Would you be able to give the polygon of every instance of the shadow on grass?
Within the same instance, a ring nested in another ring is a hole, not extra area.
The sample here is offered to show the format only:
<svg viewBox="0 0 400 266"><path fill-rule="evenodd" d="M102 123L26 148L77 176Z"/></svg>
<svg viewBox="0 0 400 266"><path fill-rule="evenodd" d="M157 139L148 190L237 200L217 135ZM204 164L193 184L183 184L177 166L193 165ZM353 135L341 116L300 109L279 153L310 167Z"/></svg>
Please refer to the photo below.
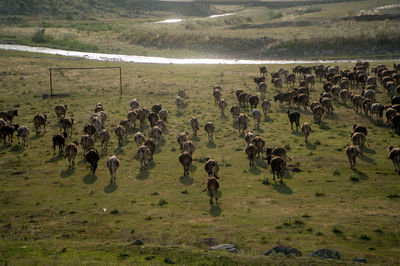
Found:
<svg viewBox="0 0 400 266"><path fill-rule="evenodd" d="M197 141L195 142L200 141L200 138L197 136L192 136L191 139L193 141Z"/></svg>
<svg viewBox="0 0 400 266"><path fill-rule="evenodd" d="M264 120L262 121L267 122L273 122L276 120L274 119L269 117L265 117L264 115Z"/></svg>
<svg viewBox="0 0 400 266"><path fill-rule="evenodd" d="M117 182L111 182L105 187L104 188L104 192L108 194L113 192L116 191L116 190L118 187L116 183Z"/></svg>
<svg viewBox="0 0 400 266"><path fill-rule="evenodd" d="M318 125L321 130L330 130L331 129L328 124L322 121L318 124Z"/></svg>
<svg viewBox="0 0 400 266"><path fill-rule="evenodd" d="M36 134L29 139L33 140L36 140L44 136L44 133L37 135Z"/></svg>
<svg viewBox="0 0 400 266"><path fill-rule="evenodd" d="M374 154L376 154L376 151L373 149L371 149L367 147L363 147L363 153Z"/></svg>
<svg viewBox="0 0 400 266"><path fill-rule="evenodd" d="M265 161L259 158L255 160L256 165L260 167L265 169L268 168L268 163Z"/></svg>
<svg viewBox="0 0 400 266"><path fill-rule="evenodd" d="M185 185L188 186L192 185L194 181L194 179L189 177L190 176L181 176L180 178L180 182Z"/></svg>
<svg viewBox="0 0 400 266"><path fill-rule="evenodd" d="M362 153L364 154L359 157L360 159L361 160L368 163L371 163L375 161L373 158L366 156L365 157L365 153Z"/></svg>
<svg viewBox="0 0 400 266"><path fill-rule="evenodd" d="M63 154L61 153L60 153L56 154L56 155L52 157L48 160L45 162L56 162L62 159L63 159Z"/></svg>
<svg viewBox="0 0 400 266"><path fill-rule="evenodd" d="M306 147L311 150L316 150L316 145L312 144L308 142L307 144L306 142Z"/></svg>
<svg viewBox="0 0 400 266"><path fill-rule="evenodd" d="M284 183L276 183L271 186L278 192L282 194L290 195L294 193L293 192L290 187L289 187Z"/></svg>
<svg viewBox="0 0 400 266"><path fill-rule="evenodd" d="M90 173L88 174L82 179L85 184L92 184L97 180L97 176Z"/></svg>
<svg viewBox="0 0 400 266"><path fill-rule="evenodd" d="M254 175L259 175L261 174L261 170L259 169L255 166L251 166L249 172L253 174Z"/></svg>
<svg viewBox="0 0 400 266"><path fill-rule="evenodd" d="M140 180L144 180L148 178L149 176L149 174L146 168L144 171L140 171L136 176L136 179Z"/></svg>
<svg viewBox="0 0 400 266"><path fill-rule="evenodd" d="M66 178L70 176L74 173L75 169L76 168L73 167L65 169L60 172L60 176L63 178Z"/></svg>
<svg viewBox="0 0 400 266"><path fill-rule="evenodd" d="M210 214L212 217L216 217L220 216L222 211L218 203L210 205L210 211L209 209Z"/></svg>
<svg viewBox="0 0 400 266"><path fill-rule="evenodd" d="M265 131L259 127L258 127L254 128L254 130L255 132L264 133Z"/></svg>
<svg viewBox="0 0 400 266"><path fill-rule="evenodd" d="M303 134L299 131L293 131L292 129L291 134L294 135L299 136L303 136Z"/></svg>
<svg viewBox="0 0 400 266"><path fill-rule="evenodd" d="M354 173L357 174L360 179L364 181L368 180L368 175L361 171L357 169L356 170L355 168Z"/></svg>
<svg viewBox="0 0 400 266"><path fill-rule="evenodd" d="M14 145L9 151L13 152L14 153L23 153L25 150L27 148L21 145Z"/></svg>
<svg viewBox="0 0 400 266"><path fill-rule="evenodd" d="M193 172L197 170L197 167L195 165L191 164L189 170L191 172Z"/></svg>
<svg viewBox="0 0 400 266"><path fill-rule="evenodd" d="M213 149L217 147L217 146L213 141L209 141L211 142L208 142L206 146L209 148L212 148Z"/></svg>
<svg viewBox="0 0 400 266"><path fill-rule="evenodd" d="M114 154L123 154L124 152L121 146L118 145L114 150Z"/></svg>
<svg viewBox="0 0 400 266"><path fill-rule="evenodd" d="M288 169L287 169L284 174L283 180L284 179L292 179L293 176L289 173Z"/></svg>

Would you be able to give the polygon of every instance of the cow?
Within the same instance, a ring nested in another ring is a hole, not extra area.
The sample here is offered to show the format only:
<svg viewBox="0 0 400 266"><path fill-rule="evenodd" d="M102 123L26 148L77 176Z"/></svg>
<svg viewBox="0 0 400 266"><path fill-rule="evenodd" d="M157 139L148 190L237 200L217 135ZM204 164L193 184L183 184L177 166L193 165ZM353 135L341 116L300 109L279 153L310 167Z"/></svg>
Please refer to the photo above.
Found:
<svg viewBox="0 0 400 266"><path fill-rule="evenodd" d="M184 90L180 89L178 92L178 96L182 98L186 98L187 96Z"/></svg>
<svg viewBox="0 0 400 266"><path fill-rule="evenodd" d="M388 107L387 109L386 107L385 114L387 121L388 124L391 124L392 122L393 117L395 116L397 112L396 111L396 110L391 107Z"/></svg>
<svg viewBox="0 0 400 266"><path fill-rule="evenodd" d="M147 167L148 162L150 155L150 151L148 147L144 145L141 145L141 146L137 148L137 155L140 161L140 171L145 170Z"/></svg>
<svg viewBox="0 0 400 266"><path fill-rule="evenodd" d="M182 134L181 132L177 138L177 141L180 146L180 150L182 151L183 149L183 145L188 139L189 133L187 132L183 132Z"/></svg>
<svg viewBox="0 0 400 266"><path fill-rule="evenodd" d="M254 126L259 128L259 126L261 118L261 112L257 109L255 109L254 111L253 109L252 116L254 120L254 124L255 124Z"/></svg>
<svg viewBox="0 0 400 266"><path fill-rule="evenodd" d="M133 128L136 128L137 112L133 110L129 111L128 111L127 115L127 119Z"/></svg>
<svg viewBox="0 0 400 266"><path fill-rule="evenodd" d="M60 133L62 128L64 133L65 132L68 135L67 129L70 129L70 136L72 136L72 135L74 120L73 118L62 118L60 121Z"/></svg>
<svg viewBox="0 0 400 266"><path fill-rule="evenodd" d="M253 79L256 84L258 84L266 81L266 78L264 77L254 77Z"/></svg>
<svg viewBox="0 0 400 266"><path fill-rule="evenodd" d="M98 161L100 160L100 156L96 148L90 148L85 154L86 161L89 162L90 166L90 172L93 176L94 175L98 165Z"/></svg>
<svg viewBox="0 0 400 266"><path fill-rule="evenodd" d="M162 104L157 104L153 105L151 109L152 111L153 112L157 114L159 113L159 112L162 108Z"/></svg>
<svg viewBox="0 0 400 266"><path fill-rule="evenodd" d="M295 96L294 96L293 100L295 101L293 102L298 104L298 108L300 108L300 105L303 105L306 110L309 103L309 95L305 94L300 94Z"/></svg>
<svg viewBox="0 0 400 266"><path fill-rule="evenodd" d="M280 102L279 106L281 107L279 108L283 108L283 102L287 102L289 107L291 107L292 98L292 94L289 92L281 92L274 96L274 100L275 102L278 101Z"/></svg>
<svg viewBox="0 0 400 266"><path fill-rule="evenodd" d="M97 103L95 107L94 112L97 113L101 111L104 111L104 107L102 103Z"/></svg>
<svg viewBox="0 0 400 266"><path fill-rule="evenodd" d="M267 84L263 82L257 85L257 90L261 95L261 97L262 99L266 97L265 96L267 89Z"/></svg>
<svg viewBox="0 0 400 266"><path fill-rule="evenodd" d="M91 135L89 136L94 136L96 132L96 128L92 125L90 124L88 124L84 126L83 132L86 134Z"/></svg>
<svg viewBox="0 0 400 266"><path fill-rule="evenodd" d="M124 127L120 125L116 127L114 132L118 139L118 145L121 146L123 145L123 141L125 137L126 132Z"/></svg>
<svg viewBox="0 0 400 266"><path fill-rule="evenodd" d="M394 167L394 171L397 172L397 170L400 176L400 148L391 146L390 146L387 148L389 152L389 156L393 163Z"/></svg>
<svg viewBox="0 0 400 266"><path fill-rule="evenodd" d="M392 126L395 130L396 133L400 135L400 114L396 113L398 114L395 114L392 118Z"/></svg>
<svg viewBox="0 0 400 266"><path fill-rule="evenodd" d="M383 119L383 111L385 110L385 106L379 103L373 103L370 108L371 117L374 118L374 114L376 114L378 119Z"/></svg>
<svg viewBox="0 0 400 266"><path fill-rule="evenodd" d="M8 122L12 124L13 123L13 119L14 117L19 115L18 110L10 110L12 111L0 112L0 118L4 119L7 123Z"/></svg>
<svg viewBox="0 0 400 266"><path fill-rule="evenodd" d="M227 102L223 99L221 99L218 104L219 107L221 112L221 116L225 116L225 110L227 107Z"/></svg>
<svg viewBox="0 0 400 266"><path fill-rule="evenodd" d="M210 143L211 142L213 141L213 133L215 129L214 124L211 122L207 122L204 127L204 128L208 135L208 139Z"/></svg>
<svg viewBox="0 0 400 266"><path fill-rule="evenodd" d="M202 191L205 192L208 188L208 192L210 197L210 204L213 205L213 199L215 196L215 200L217 204L218 197L218 193L219 185L218 180L214 177L209 177L207 183L207 187Z"/></svg>
<svg viewBox="0 0 400 266"><path fill-rule="evenodd" d="M143 108L136 110L137 114L137 118L140 122L140 128L143 128L144 127L146 123L146 119L148 115L148 111L147 108L143 107Z"/></svg>
<svg viewBox="0 0 400 266"><path fill-rule="evenodd" d="M55 108L55 112L59 121L61 120L61 117L65 117L67 110L67 105L57 105Z"/></svg>
<svg viewBox="0 0 400 266"><path fill-rule="evenodd" d="M145 139L144 145L148 147L150 152L149 159L151 161L153 160L154 150L155 152L156 146L156 142L152 139L147 139L146 141Z"/></svg>
<svg viewBox="0 0 400 266"><path fill-rule="evenodd" d="M318 125L321 121L322 115L325 113L324 108L321 106L320 105L316 106L312 111L314 120Z"/></svg>
<svg viewBox="0 0 400 266"><path fill-rule="evenodd" d="M148 120L150 124L151 127L154 127L159 118L157 113L155 112L151 112L148 116Z"/></svg>
<svg viewBox="0 0 400 266"><path fill-rule="evenodd" d="M179 161L182 165L184 169L184 173L183 175L184 177L189 176L189 169L192 162L192 158L191 154L190 154L185 151L183 151L179 156Z"/></svg>
<svg viewBox="0 0 400 266"><path fill-rule="evenodd" d="M129 137L128 136L128 133L130 129L130 122L126 119L124 119L120 121L119 125L123 127L125 131L125 138Z"/></svg>
<svg viewBox="0 0 400 266"><path fill-rule="evenodd" d="M24 126L20 126L16 129L18 141L18 144L20 144L19 137L22 137L23 146L28 145L29 141L29 139L30 129L28 127Z"/></svg>
<svg viewBox="0 0 400 266"><path fill-rule="evenodd" d="M233 123L236 123L234 122L238 121L239 115L241 114L241 110L239 106L238 105L234 105L230 108L230 112L231 114L233 119Z"/></svg>
<svg viewBox="0 0 400 266"><path fill-rule="evenodd" d="M266 148L266 152L267 158L268 160L268 156L279 156L283 158L287 161L287 160L291 161L291 159L288 155L287 157L287 152L285 148L281 147L275 147L273 148ZM265 159L264 157L263 159Z"/></svg>
<svg viewBox="0 0 400 266"><path fill-rule="evenodd" d="M253 142L253 138L255 137L252 131L249 131L245 136L245 140L247 144L248 145Z"/></svg>
<svg viewBox="0 0 400 266"><path fill-rule="evenodd" d="M267 69L266 66L261 66L259 67L260 75L261 73L263 77L265 77L267 73Z"/></svg>
<svg viewBox="0 0 400 266"><path fill-rule="evenodd" d="M65 132L61 133L63 134L58 134L53 136L52 138L53 146L53 155L55 155L55 149L57 145L59 148L59 152L62 150L65 145L65 140L67 136Z"/></svg>
<svg viewBox="0 0 400 266"><path fill-rule="evenodd" d="M342 89L339 93L340 98L341 98L343 103L346 105L347 105L347 102L350 97L350 91L347 89Z"/></svg>
<svg viewBox="0 0 400 266"><path fill-rule="evenodd" d="M153 127L152 128L150 132L150 137L154 139L156 143L157 146L162 137L163 132L160 127L156 126L155 126Z"/></svg>
<svg viewBox="0 0 400 266"><path fill-rule="evenodd" d="M213 95L215 104L218 105L221 100L222 94L220 90L217 89L213 91Z"/></svg>
<svg viewBox="0 0 400 266"><path fill-rule="evenodd" d="M37 136L38 135L40 134L40 129L43 124L44 132L46 132L46 129L47 115L42 115L38 113L34 116L34 125Z"/></svg>
<svg viewBox="0 0 400 266"><path fill-rule="evenodd" d="M107 151L108 143L111 137L111 136L108 130L104 129L102 130L101 130L99 134L100 136L102 148Z"/></svg>
<svg viewBox="0 0 400 266"><path fill-rule="evenodd" d="M280 156L270 155L268 156L267 157L268 162L271 166L271 168L273 175L273 179L275 182L275 173L279 179L280 177L280 182L283 183L283 176L286 169L286 160L282 157Z"/></svg>
<svg viewBox="0 0 400 266"><path fill-rule="evenodd" d="M269 100L268 99L264 99L262 103L261 102L261 107L263 111L265 117L267 117L268 116L269 118L269 114L271 111L271 104Z"/></svg>
<svg viewBox="0 0 400 266"><path fill-rule="evenodd" d="M363 133L366 137L368 133L368 132L367 128L364 126L357 124L353 124L353 132L358 132Z"/></svg>
<svg viewBox="0 0 400 266"><path fill-rule="evenodd" d="M265 146L265 142L260 136L256 136L252 139L252 143L257 147L257 153L259 158L261 157L260 154L262 154Z"/></svg>
<svg viewBox="0 0 400 266"><path fill-rule="evenodd" d="M119 168L120 164L120 162L118 158L117 159L117 155L112 155L114 156L110 156L107 161L107 168L109 169L110 175L111 176L110 183L113 182L115 182L117 169Z"/></svg>
<svg viewBox="0 0 400 266"><path fill-rule="evenodd" d="M296 127L296 131L298 131L300 115L300 113L296 111L292 111L292 113L289 109L287 112L289 120L290 120L291 126L291 130L293 130L293 123L295 123Z"/></svg>
<svg viewBox="0 0 400 266"><path fill-rule="evenodd" d="M167 123L168 117L168 111L165 109L161 109L163 110L160 110L158 114L160 119L164 121L166 123Z"/></svg>
<svg viewBox="0 0 400 266"><path fill-rule="evenodd" d="M239 134L241 129L242 129L242 134L244 134L244 132L248 127L249 119L247 115L241 113L238 118L238 126Z"/></svg>
<svg viewBox="0 0 400 266"><path fill-rule="evenodd" d="M134 99L130 102L130 106L132 110L134 110L139 109L140 105L139 101L135 98L136 99Z"/></svg>
<svg viewBox="0 0 400 266"><path fill-rule="evenodd" d="M366 141L366 137L363 133L359 132L355 132L350 135L351 136L351 140L353 144L354 145L358 145L359 147L360 154L362 155L363 151L363 147L364 147Z"/></svg>
<svg viewBox="0 0 400 266"><path fill-rule="evenodd" d="M334 111L332 104L332 99L330 98L324 97L320 99L320 103L326 113L329 114Z"/></svg>
<svg viewBox="0 0 400 266"><path fill-rule="evenodd" d="M195 149L195 145L192 141L188 140L185 142L184 143L182 147L183 151L185 151L192 156L196 148Z"/></svg>
<svg viewBox="0 0 400 266"><path fill-rule="evenodd" d="M359 151L357 147L353 145L349 145L346 149L345 151L349 161L351 169L355 169L356 161L357 156L358 158L359 152Z"/></svg>
<svg viewBox="0 0 400 266"><path fill-rule="evenodd" d="M249 160L249 163L250 167L254 165L254 160L258 152L257 147L252 143L251 143L245 148L245 152Z"/></svg>
<svg viewBox="0 0 400 266"><path fill-rule="evenodd" d="M250 108L252 109L254 108L252 107L257 108L258 103L259 105L259 100L258 96L254 95L252 96L250 96L248 100L250 104Z"/></svg>
<svg viewBox="0 0 400 266"><path fill-rule="evenodd" d="M77 154L78 150L78 148L77 148L79 145L77 141L73 141L72 143L68 144L65 148L65 154L64 159L67 158L68 158L69 166L70 169L72 163L72 165L75 165L75 158Z"/></svg>
<svg viewBox="0 0 400 266"><path fill-rule="evenodd" d="M301 130L304 135L305 139L305 143L308 143L308 137L312 130L311 126L306 122L304 122L302 126Z"/></svg>
<svg viewBox="0 0 400 266"><path fill-rule="evenodd" d="M184 107L184 99L182 97L178 96L175 98L175 102L177 109L177 113L181 113L181 112Z"/></svg>
<svg viewBox="0 0 400 266"><path fill-rule="evenodd" d="M81 142L80 142L82 146L83 150L83 154L87 154L86 153L90 148L94 148L95 142L93 137L87 134L84 134L81 138Z"/></svg>
<svg viewBox="0 0 400 266"><path fill-rule="evenodd" d="M217 161L213 159L209 158L207 158L204 169L207 173L209 177L214 177L218 179L219 177L217 176L219 169L219 165Z"/></svg>
<svg viewBox="0 0 400 266"><path fill-rule="evenodd" d="M197 136L197 130L199 130L199 122L197 118L195 117L191 117L189 121L189 125L190 125L193 131L193 136Z"/></svg>
<svg viewBox="0 0 400 266"><path fill-rule="evenodd" d="M158 120L155 124L155 126L158 126L164 133L167 129L167 125L166 122L165 122L162 120Z"/></svg>

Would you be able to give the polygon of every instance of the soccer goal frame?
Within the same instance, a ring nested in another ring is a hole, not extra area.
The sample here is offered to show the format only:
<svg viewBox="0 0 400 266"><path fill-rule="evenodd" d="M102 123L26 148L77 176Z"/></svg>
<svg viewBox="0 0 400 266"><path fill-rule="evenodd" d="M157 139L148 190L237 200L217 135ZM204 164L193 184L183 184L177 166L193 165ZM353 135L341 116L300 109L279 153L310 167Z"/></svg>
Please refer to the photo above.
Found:
<svg viewBox="0 0 400 266"><path fill-rule="evenodd" d="M52 71L67 70L84 70L103 69L119 69L120 83L120 94L121 96L123 92L122 89L122 72L121 67L78 67L74 68L49 68L49 74L50 90L50 94L51 98L56 95L53 94L53 86Z"/></svg>

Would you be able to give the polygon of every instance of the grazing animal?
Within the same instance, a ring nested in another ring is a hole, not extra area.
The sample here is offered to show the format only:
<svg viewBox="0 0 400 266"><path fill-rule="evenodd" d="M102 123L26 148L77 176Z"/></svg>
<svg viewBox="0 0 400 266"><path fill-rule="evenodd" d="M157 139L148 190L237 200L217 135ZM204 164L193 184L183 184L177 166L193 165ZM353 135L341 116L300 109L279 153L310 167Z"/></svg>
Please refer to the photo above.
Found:
<svg viewBox="0 0 400 266"><path fill-rule="evenodd" d="M140 169L141 171L147 168L148 161L150 156L150 151L148 147L144 145L143 145L137 148L137 154L140 161Z"/></svg>
<svg viewBox="0 0 400 266"><path fill-rule="evenodd" d="M65 140L67 136L65 132L61 133L63 134L58 134L53 136L52 140L53 144L53 155L55 155L55 149L57 145L59 148L59 152L62 150L65 145Z"/></svg>
<svg viewBox="0 0 400 266"><path fill-rule="evenodd" d="M94 112L97 113L101 111L104 111L104 107L101 103L97 103L95 107Z"/></svg>
<svg viewBox="0 0 400 266"><path fill-rule="evenodd" d="M260 154L262 154L265 146L265 141L259 136L255 136L252 141L252 142L257 148L257 153L259 158L260 158Z"/></svg>
<svg viewBox="0 0 400 266"><path fill-rule="evenodd" d="M387 121L388 124L391 124L392 122L393 117L395 116L397 112L396 111L396 110L391 107L390 107L385 110L385 114Z"/></svg>
<svg viewBox="0 0 400 266"><path fill-rule="evenodd" d="M248 102L248 99L250 96L248 93L244 92L242 92L239 96L239 106L246 107Z"/></svg>
<svg viewBox="0 0 400 266"><path fill-rule="evenodd" d="M259 100L258 96L254 95L252 96L250 96L248 100L250 104L250 108L253 109L253 108L257 108L258 103L259 105Z"/></svg>
<svg viewBox="0 0 400 266"><path fill-rule="evenodd" d="M265 117L267 117L268 116L269 118L269 114L271 111L271 104L269 100L268 99L264 99L262 103L261 102L261 107L263 111Z"/></svg>
<svg viewBox="0 0 400 266"><path fill-rule="evenodd" d="M303 105L306 110L309 103L309 95L307 94L300 94L298 95L297 95L293 97L294 103L297 103L298 107L299 109L301 104L302 105Z"/></svg>
<svg viewBox="0 0 400 266"><path fill-rule="evenodd" d="M342 101L346 106L347 104L347 102L350 97L350 93L348 89L342 89L339 93L339 95L342 100Z"/></svg>
<svg viewBox="0 0 400 266"><path fill-rule="evenodd" d="M261 73L263 77L265 77L267 73L267 69L266 66L261 66L259 67L260 75Z"/></svg>
<svg viewBox="0 0 400 266"><path fill-rule="evenodd" d="M391 146L390 146L387 148L389 152L389 156L393 163L394 167L394 171L396 172L398 171L400 176L400 148Z"/></svg>
<svg viewBox="0 0 400 266"><path fill-rule="evenodd" d="M244 91L241 89L239 89L235 91L235 94L237 98L238 102L240 102L240 98L239 100L240 94L242 94Z"/></svg>
<svg viewBox="0 0 400 266"><path fill-rule="evenodd" d="M318 125L321 121L322 115L323 115L325 111L324 110L322 106L319 105L315 107L312 112L313 114L314 120Z"/></svg>
<svg viewBox="0 0 400 266"><path fill-rule="evenodd" d="M134 99L130 102L130 106L132 110L138 109L140 107L140 103L139 102L136 98Z"/></svg>
<svg viewBox="0 0 400 266"><path fill-rule="evenodd" d="M193 136L197 136L197 130L199 130L199 122L197 118L195 117L191 117L189 121L189 125L190 125L193 131Z"/></svg>
<svg viewBox="0 0 400 266"><path fill-rule="evenodd" d="M253 142L253 138L255 137L252 131L249 131L245 136L245 140L247 144L248 145Z"/></svg>
<svg viewBox="0 0 400 266"><path fill-rule="evenodd" d="M85 157L87 162L89 162L90 166L90 172L94 175L98 165L98 161L100 160L100 156L97 150L98 149L93 148L92 147L89 151L85 153Z"/></svg>
<svg viewBox="0 0 400 266"><path fill-rule="evenodd" d="M102 130L101 130L99 134L100 136L102 148L107 151L108 145L109 139L110 141L111 136L108 130L104 129Z"/></svg>
<svg viewBox="0 0 400 266"><path fill-rule="evenodd" d="M218 180L214 177L210 177L207 182L207 186L203 191L203 192L207 190L208 188L208 192L210 197L210 204L213 204L213 199L214 197L217 204L218 197L218 193L219 185Z"/></svg>
<svg viewBox="0 0 400 266"><path fill-rule="evenodd" d="M254 109L252 113L252 116L254 120L255 127L258 127L259 129L259 126L261 118L261 113L258 109Z"/></svg>
<svg viewBox="0 0 400 266"><path fill-rule="evenodd" d="M221 99L218 104L219 107L221 112L221 116L225 116L225 110L227 107L227 102L223 99Z"/></svg>
<svg viewBox="0 0 400 266"><path fill-rule="evenodd" d="M324 108L326 113L329 114L334 111L332 104L332 99L330 98L324 97L320 99L321 106Z"/></svg>
<svg viewBox="0 0 400 266"><path fill-rule="evenodd" d="M296 127L296 131L298 131L300 115L300 113L296 111L292 111L292 113L289 109L287 112L289 120L290 120L291 126L291 130L293 130L293 123L295 123Z"/></svg>
<svg viewBox="0 0 400 266"><path fill-rule="evenodd" d="M37 135L40 134L40 129L43 124L44 132L46 132L46 129L47 115L42 115L38 113L34 116L34 122L35 130Z"/></svg>
<svg viewBox="0 0 400 266"><path fill-rule="evenodd" d="M239 115L241 114L241 110L239 106L238 105L234 105L230 108L230 112L231 114L233 119L233 123L236 123L234 122L238 121Z"/></svg>
<svg viewBox="0 0 400 266"><path fill-rule="evenodd" d="M266 78L264 77L257 77L253 78L253 79L256 84L261 84L259 83L265 82Z"/></svg>
<svg viewBox="0 0 400 266"><path fill-rule="evenodd" d="M245 114L240 114L238 118L238 126L239 134L241 129L242 129L242 134L244 134L244 132L248 127L249 119L247 115Z"/></svg>
<svg viewBox="0 0 400 266"><path fill-rule="evenodd" d="M346 149L345 151L349 161L351 169L354 169L356 164L356 158L358 157L359 153L359 151L357 147L353 145L349 145Z"/></svg>
<svg viewBox="0 0 400 266"><path fill-rule="evenodd" d="M159 119L158 114L155 112L151 112L148 117L148 121L149 121L151 127L154 127L156 123Z"/></svg>
<svg viewBox="0 0 400 266"><path fill-rule="evenodd" d="M368 132L367 128L364 126L356 124L354 124L353 127L353 132L358 132L363 133L366 137L368 133Z"/></svg>
<svg viewBox="0 0 400 266"><path fill-rule="evenodd" d="M359 147L360 153L362 156L363 150L363 148L365 144L366 138L366 137L363 133L359 132L355 132L351 134L351 138L353 145L358 145Z"/></svg>
<svg viewBox="0 0 400 266"><path fill-rule="evenodd" d="M208 139L210 143L211 142L213 141L213 133L215 129L215 127L213 123L211 122L207 122L204 126L204 128L208 135Z"/></svg>
<svg viewBox="0 0 400 266"><path fill-rule="evenodd" d="M261 95L261 99L264 99L265 97L265 96L267 89L267 84L263 82L257 85L257 90Z"/></svg>
<svg viewBox="0 0 400 266"><path fill-rule="evenodd" d="M305 143L308 143L308 137L310 133L312 130L310 125L306 122L304 122L302 126L301 130L304 135L305 139Z"/></svg>
<svg viewBox="0 0 400 266"><path fill-rule="evenodd" d="M182 151L183 149L183 145L188 139L189 133L187 132L183 132L182 134L181 132L177 138L177 141L180 146L180 150Z"/></svg>
<svg viewBox="0 0 400 266"><path fill-rule="evenodd" d="M219 169L219 165L217 161L213 159L209 158L207 158L207 160L205 164L205 170L207 173L209 177L214 177L218 179L219 177L217 176Z"/></svg>
<svg viewBox="0 0 400 266"><path fill-rule="evenodd" d="M65 149L65 154L64 159L67 158L68 158L69 166L70 169L72 163L72 165L75 165L75 158L77 154L78 150L78 148L77 148L79 145L77 141L73 141L73 142L67 145Z"/></svg>
<svg viewBox="0 0 400 266"><path fill-rule="evenodd" d="M166 121L165 123L163 120L158 120L155 124L155 126L157 126L164 132L166 131L167 127Z"/></svg>
<svg viewBox="0 0 400 266"><path fill-rule="evenodd" d="M152 112L156 113L157 115L159 112L162 108L162 104L156 104L152 106Z"/></svg>
<svg viewBox="0 0 400 266"><path fill-rule="evenodd" d="M70 129L70 136L72 136L72 135L74 120L73 118L62 118L60 121L60 133L62 128L64 130L62 131L68 134L67 129Z"/></svg>
<svg viewBox="0 0 400 266"><path fill-rule="evenodd" d="M152 161L153 159L153 155L156 148L156 144L154 140L152 139L147 139L144 143L144 145L148 147L150 152L149 160Z"/></svg>
<svg viewBox="0 0 400 266"><path fill-rule="evenodd" d="M178 96L182 98L186 98L187 97L185 91L181 89L181 90L178 91Z"/></svg>
<svg viewBox="0 0 400 266"><path fill-rule="evenodd" d="M283 176L286 169L286 160L282 157L273 155L269 155L271 156L268 156L268 163L271 165L271 169L273 174L273 179L275 182L275 173L279 179L280 177L280 182L283 183Z"/></svg>
<svg viewBox="0 0 400 266"><path fill-rule="evenodd" d="M258 150L256 146L254 144L250 143L245 149L245 152L249 160L249 163L250 167L254 165L254 160L258 152Z"/></svg>
<svg viewBox="0 0 400 266"><path fill-rule="evenodd" d="M102 127L102 122L99 116L97 114L93 116L92 116L89 121L89 123L95 127L96 131L95 135L96 134L98 134L100 130L101 130L103 126Z"/></svg>
<svg viewBox="0 0 400 266"><path fill-rule="evenodd" d="M146 122L146 116L147 118L146 112L147 114L146 109L142 108L141 109L137 109L136 112L137 114L137 118L140 122L140 128L143 128L145 126Z"/></svg>
<svg viewBox="0 0 400 266"><path fill-rule="evenodd" d="M158 114L160 119L164 121L166 123L167 123L168 117L168 111L165 109L161 109L163 110L160 110Z"/></svg>
<svg viewBox="0 0 400 266"><path fill-rule="evenodd" d="M379 103L373 103L370 108L370 113L372 118L374 118L374 114L376 114L377 118L382 120L383 118L383 111L385 110L385 106Z"/></svg>
<svg viewBox="0 0 400 266"><path fill-rule="evenodd" d="M4 119L7 122L13 123L13 119L14 117L19 115L18 112L18 110L11 110L13 111L0 112L0 118Z"/></svg>
<svg viewBox="0 0 400 266"><path fill-rule="evenodd" d="M96 132L96 128L92 125L90 124L88 124L84 126L84 130L83 130L85 134L87 134L91 136L94 136Z"/></svg>
<svg viewBox="0 0 400 266"><path fill-rule="evenodd" d="M272 148L266 148L266 152L267 158L268 160L268 156L279 156L287 160L291 161L291 158L287 156L287 152L285 148L281 147L276 147Z"/></svg>
<svg viewBox="0 0 400 266"><path fill-rule="evenodd" d="M175 102L177 109L177 113L181 113L181 112L184 107L184 101L182 97L178 96L175 98Z"/></svg>
<svg viewBox="0 0 400 266"><path fill-rule="evenodd" d="M130 129L130 122L126 119L122 119L124 120L121 120L119 124L124 128L125 132L125 138L126 138Z"/></svg>
<svg viewBox="0 0 400 266"><path fill-rule="evenodd" d="M292 98L292 93L288 92L281 92L274 96L274 100L275 102L278 101L280 102L279 106L281 107L279 108L283 108L283 102L287 102L289 107L291 106Z"/></svg>
<svg viewBox="0 0 400 266"><path fill-rule="evenodd" d="M141 132L137 132L136 134L135 132L134 139L135 142L138 148L140 146L145 142L145 137Z"/></svg>
<svg viewBox="0 0 400 266"><path fill-rule="evenodd" d="M128 111L127 115L127 119L133 128L136 128L137 112L135 111Z"/></svg>
<svg viewBox="0 0 400 266"><path fill-rule="evenodd" d="M67 105L57 105L55 108L55 112L59 121L61 120L61 116L62 117L64 118L66 114L67 109Z"/></svg>
<svg viewBox="0 0 400 266"><path fill-rule="evenodd" d="M123 141L125 137L126 132L124 127L120 125L116 127L114 132L115 132L116 135L118 139L118 145L122 147Z"/></svg>
<svg viewBox="0 0 400 266"><path fill-rule="evenodd" d="M189 169L192 162L192 156L188 152L184 151L180 154L179 158L179 162L183 165L184 171L183 177L184 176L189 176Z"/></svg>
<svg viewBox="0 0 400 266"><path fill-rule="evenodd" d="M219 104L219 103L221 100L222 94L220 90L219 89L215 89L213 92L213 96L214 98L215 104Z"/></svg>
<svg viewBox="0 0 400 266"><path fill-rule="evenodd" d="M0 128L0 135L2 140L3 138L3 142L4 144L7 143L7 136L11 144L13 141L13 136L15 129L10 125L5 125L1 127Z"/></svg>
<svg viewBox="0 0 400 266"><path fill-rule="evenodd" d="M163 132L160 127L156 126L152 127L152 128L150 132L150 137L154 139L157 145L158 145L158 144L162 137Z"/></svg>
<svg viewBox="0 0 400 266"><path fill-rule="evenodd" d="M23 146L25 146L26 143L28 146L29 140L30 129L28 127L24 126L19 126L16 131L17 131L18 144L20 144L19 137L22 137Z"/></svg>
<svg viewBox="0 0 400 266"><path fill-rule="evenodd" d="M107 167L109 170L111 178L110 182L115 182L117 169L119 168L120 164L120 162L116 155L112 155L114 156L110 156L107 161Z"/></svg>
<svg viewBox="0 0 400 266"><path fill-rule="evenodd" d="M196 148L195 149L195 145L192 141L188 140L183 144L183 151L186 151L188 154L193 155L194 152Z"/></svg>
<svg viewBox="0 0 400 266"><path fill-rule="evenodd" d="M87 134L84 134L81 138L81 144L83 149L83 153L86 154L86 153L89 149L94 148L95 142L93 137Z"/></svg>
<svg viewBox="0 0 400 266"><path fill-rule="evenodd" d="M392 117L392 127L394 128L396 133L400 135L400 114L397 113L397 114Z"/></svg>

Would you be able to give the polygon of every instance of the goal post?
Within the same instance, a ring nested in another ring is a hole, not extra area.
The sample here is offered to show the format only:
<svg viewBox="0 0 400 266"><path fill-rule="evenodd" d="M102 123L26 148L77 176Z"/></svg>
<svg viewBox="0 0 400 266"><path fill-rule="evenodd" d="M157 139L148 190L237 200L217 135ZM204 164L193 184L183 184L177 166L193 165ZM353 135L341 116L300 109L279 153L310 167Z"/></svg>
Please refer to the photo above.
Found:
<svg viewBox="0 0 400 266"><path fill-rule="evenodd" d="M76 68L70 67L72 68L49 68L49 73L50 91L50 95L51 97L55 96L53 92L53 71L72 70L86 70L105 69L119 69L119 79L120 91L120 95L122 95L122 72L121 67L74 67Z"/></svg>

